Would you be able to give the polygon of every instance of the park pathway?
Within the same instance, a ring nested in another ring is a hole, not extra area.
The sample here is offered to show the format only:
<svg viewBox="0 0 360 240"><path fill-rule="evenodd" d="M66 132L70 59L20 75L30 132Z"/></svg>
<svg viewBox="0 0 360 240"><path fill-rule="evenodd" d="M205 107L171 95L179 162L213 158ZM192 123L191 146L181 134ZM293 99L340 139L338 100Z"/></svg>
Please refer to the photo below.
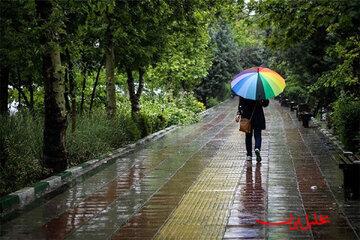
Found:
<svg viewBox="0 0 360 240"><path fill-rule="evenodd" d="M74 185L64 189L54 197L41 200L31 209L6 222L1 222L0 239L186 239L359 239L360 229L360 201L345 202L341 188L342 176L335 158L336 151L315 128L302 128L292 112L273 101L265 111L268 129L263 132L262 163L257 165L254 159L252 164L245 161L244 137L234 120L237 107L237 98L219 105L198 123L189 126L181 127L161 138L117 159L82 178ZM306 214L314 222L314 214L328 216L331 223L306 224ZM278 226L268 226L260 224L255 220L274 222L292 220ZM299 229L298 218L304 227L310 229Z"/></svg>

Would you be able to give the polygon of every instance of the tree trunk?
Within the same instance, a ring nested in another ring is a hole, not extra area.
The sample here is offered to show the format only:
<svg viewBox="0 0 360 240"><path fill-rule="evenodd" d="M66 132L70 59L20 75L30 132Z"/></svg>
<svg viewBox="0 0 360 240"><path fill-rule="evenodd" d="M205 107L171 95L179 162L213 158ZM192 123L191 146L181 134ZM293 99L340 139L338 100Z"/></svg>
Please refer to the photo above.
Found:
<svg viewBox="0 0 360 240"><path fill-rule="evenodd" d="M57 44L56 39L52 39L48 34L48 31L42 31L41 43L45 48L42 58L43 66L42 72L43 76L45 94L44 99L45 114L44 123L43 156L44 164L51 169L56 172L64 171L67 167L67 156L65 147L66 121L66 114L64 94L64 82L61 63L59 47ZM37 11L43 24L48 24L52 9L52 1L47 1L37 0L36 5Z"/></svg>
<svg viewBox="0 0 360 240"><path fill-rule="evenodd" d="M65 92L64 90L65 105L66 111L69 112L71 111L71 108L69 98L69 86L68 88L69 82L69 77L68 70L66 67L65 72Z"/></svg>
<svg viewBox="0 0 360 240"><path fill-rule="evenodd" d="M106 50L105 48L106 62L106 80L107 102L107 113L109 118L113 118L115 116L116 112L116 98L115 87L114 66L115 68L114 61L114 49L112 35L110 28L111 27L108 27L106 35L107 41Z"/></svg>
<svg viewBox="0 0 360 240"><path fill-rule="evenodd" d="M18 70L17 71L18 84L16 86L14 83L13 87L17 89L18 93L18 110L19 110L23 107L21 103L23 99L27 108L31 111L31 103L21 87L21 76Z"/></svg>
<svg viewBox="0 0 360 240"><path fill-rule="evenodd" d="M21 104L22 99L24 99L24 101L29 110L30 110L31 106L30 102L27 97L26 95L19 85L13 85L13 87L15 87L17 89L18 93L18 104L19 102L18 108L21 108L22 107Z"/></svg>
<svg viewBox="0 0 360 240"><path fill-rule="evenodd" d="M86 79L87 81L87 69L84 69L83 73L83 77L82 90L81 96L80 111L81 115L83 112L83 108L85 97Z"/></svg>
<svg viewBox="0 0 360 240"><path fill-rule="evenodd" d="M135 88L134 79L132 74L132 70L131 70L128 68L126 68L127 78L127 82L128 86L129 96L131 104L131 107L132 113L138 113L140 110L140 106L139 102L143 88L144 84L144 78L143 80L144 71L141 69L139 69L139 84L137 92L136 92Z"/></svg>
<svg viewBox="0 0 360 240"><path fill-rule="evenodd" d="M0 136L0 167L4 168L5 166L5 164L7 160L7 153L5 149L6 149L4 136Z"/></svg>
<svg viewBox="0 0 360 240"><path fill-rule="evenodd" d="M129 94L131 105L131 112L133 120L137 123L138 129L139 129L141 133L141 137L145 137L148 133L145 124L144 120L139 113L140 111L140 99L144 84L144 78L143 80L144 71L141 69L139 69L139 79L138 83L139 83L137 91L135 89L134 79L132 74L132 70L128 68L126 68L127 75L127 79Z"/></svg>
<svg viewBox="0 0 360 240"><path fill-rule="evenodd" d="M96 77L93 87L91 98L89 110L90 113L92 110L92 108L96 92L96 90L98 83L100 72L103 65L104 59L102 59L99 66Z"/></svg>
<svg viewBox="0 0 360 240"><path fill-rule="evenodd" d="M8 90L9 80L9 76L10 70L9 72L9 67L5 66L0 66L0 115L4 115L4 116L8 115Z"/></svg>
<svg viewBox="0 0 360 240"><path fill-rule="evenodd" d="M77 110L76 95L76 83L74 78L73 67L73 62L72 64L70 53L68 49L66 49L66 56L68 63L68 75L69 85L71 104L71 132L74 133L76 129Z"/></svg>
<svg viewBox="0 0 360 240"><path fill-rule="evenodd" d="M22 107L21 104L21 92L22 94L21 86L21 82L19 70L18 69L16 70L17 74L18 82L16 86L17 86L16 88L18 91L18 103L17 110L20 111Z"/></svg>
<svg viewBox="0 0 360 240"><path fill-rule="evenodd" d="M33 77L29 76L28 81L28 87L30 98L30 104L29 108L30 112L33 116L35 116L34 113L35 115L34 108L34 87L32 82L32 78Z"/></svg>
<svg viewBox="0 0 360 240"><path fill-rule="evenodd" d="M0 65L0 116L7 116L8 114L8 92L9 78L9 74L10 72L8 67ZM0 137L0 165L1 167L5 167L6 159L7 161L7 156L5 144L5 140L3 134L1 134Z"/></svg>

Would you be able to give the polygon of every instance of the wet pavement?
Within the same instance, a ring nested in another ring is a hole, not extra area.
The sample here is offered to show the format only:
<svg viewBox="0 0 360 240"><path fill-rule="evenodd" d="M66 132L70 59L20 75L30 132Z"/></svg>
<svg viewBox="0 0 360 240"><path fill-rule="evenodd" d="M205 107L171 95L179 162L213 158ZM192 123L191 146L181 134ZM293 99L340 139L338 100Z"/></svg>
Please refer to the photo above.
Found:
<svg viewBox="0 0 360 240"><path fill-rule="evenodd" d="M82 178L74 185L64 190L53 198L45 198L13 219L1 223L0 239L199 239L359 239L360 229L360 201L345 201L342 189L342 174L335 157L337 152L315 128L303 128L292 112L273 101L265 111L267 122L267 130L263 131L262 162L258 165L255 160L251 163L245 161L244 135L238 131L238 127L234 120L237 107L236 99L219 106L199 123L179 128L163 137L99 169L92 174Z"/></svg>

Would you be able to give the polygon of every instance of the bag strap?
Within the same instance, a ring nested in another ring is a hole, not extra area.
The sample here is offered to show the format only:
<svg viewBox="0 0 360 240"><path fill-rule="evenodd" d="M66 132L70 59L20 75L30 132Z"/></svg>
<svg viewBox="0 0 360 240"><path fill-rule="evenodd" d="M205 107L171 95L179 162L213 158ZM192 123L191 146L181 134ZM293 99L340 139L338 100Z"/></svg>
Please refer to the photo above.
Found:
<svg viewBox="0 0 360 240"><path fill-rule="evenodd" d="M256 102L251 115L250 120L252 119L255 109L256 108L257 102Z"/></svg>

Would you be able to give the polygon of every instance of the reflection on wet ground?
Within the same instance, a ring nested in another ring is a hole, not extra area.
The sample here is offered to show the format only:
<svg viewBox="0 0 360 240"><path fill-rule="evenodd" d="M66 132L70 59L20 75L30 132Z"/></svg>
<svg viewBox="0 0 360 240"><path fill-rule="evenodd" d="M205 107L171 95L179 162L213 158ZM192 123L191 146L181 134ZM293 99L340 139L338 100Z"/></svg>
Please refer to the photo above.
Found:
<svg viewBox="0 0 360 240"><path fill-rule="evenodd" d="M287 239L291 238L320 239L357 239L360 233L360 201L345 202L341 188L342 176L334 157L336 152L314 128L303 129L291 112L274 102L266 110L267 130L263 132L262 163L245 162L244 136L238 132L236 123L233 121L237 103L235 99L219 106L199 123L180 128L162 138L121 158L85 178L79 180L77 184L51 199L44 199L38 206L24 212L17 217L1 224L0 239L182 239ZM302 217L315 213L329 216L331 223L313 228L307 231L292 231L286 226L266 226L256 223L257 219L273 222L288 220L290 213Z"/></svg>

